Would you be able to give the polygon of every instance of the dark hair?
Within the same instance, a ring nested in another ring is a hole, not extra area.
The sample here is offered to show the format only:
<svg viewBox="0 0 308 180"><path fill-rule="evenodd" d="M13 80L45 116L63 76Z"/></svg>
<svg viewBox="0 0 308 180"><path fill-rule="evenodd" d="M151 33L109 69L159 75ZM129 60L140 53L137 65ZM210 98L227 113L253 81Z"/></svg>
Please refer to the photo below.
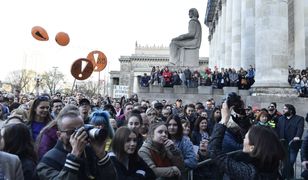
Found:
<svg viewBox="0 0 308 180"><path fill-rule="evenodd" d="M202 122L200 121L206 120L208 125L208 121L207 118L200 116L196 119L196 120L194 124L194 129L197 133L198 132L200 131L199 124ZM207 127L207 132L208 130L208 126Z"/></svg>
<svg viewBox="0 0 308 180"><path fill-rule="evenodd" d="M17 124L9 124L4 126L4 133L3 137L4 141L4 146L3 150L9 153L17 155L20 158L28 158L35 162L36 164L37 160L37 157L34 146L34 142L33 141L29 130L25 124L19 123L15 123Z"/></svg>
<svg viewBox="0 0 308 180"><path fill-rule="evenodd" d="M113 138L111 146L114 153L119 161L123 161L126 155L126 153L124 147L125 143L128 141L129 137L130 134L133 133L137 136L137 133L127 127L121 126L123 127L118 128ZM137 153L137 147L134 154L136 155Z"/></svg>
<svg viewBox="0 0 308 180"><path fill-rule="evenodd" d="M143 124L141 115L137 113L133 112L129 112L131 113L128 113L127 122L128 124L128 122L131 117L136 117L139 121L141 126Z"/></svg>
<svg viewBox="0 0 308 180"><path fill-rule="evenodd" d="M284 159L285 157L285 153L284 148L279 139L277 135L272 129L262 126L252 126L248 132L248 137L250 145L254 145L254 148L250 154L250 156L257 159L258 161L257 163L258 167L265 167L263 166L278 168L279 164L279 161Z"/></svg>
<svg viewBox="0 0 308 180"><path fill-rule="evenodd" d="M48 102L49 104L50 100L48 96L40 96L36 98L33 102L31 107L29 111L29 120L28 122L30 125L35 118L36 111L35 111L37 107L38 107L41 102ZM48 114L46 118L45 119L45 123L47 123L51 121L52 119L49 111L48 110Z"/></svg>
<svg viewBox="0 0 308 180"><path fill-rule="evenodd" d="M277 107L277 106L276 102L272 102L269 104L273 104L276 109Z"/></svg>
<svg viewBox="0 0 308 180"><path fill-rule="evenodd" d="M62 103L63 104L62 100L58 99L52 99L50 102L50 106L53 107L54 105L54 103Z"/></svg>
<svg viewBox="0 0 308 180"><path fill-rule="evenodd" d="M292 115L296 115L296 110L294 106L290 104L284 104L286 105L284 106L288 108L288 112L289 110Z"/></svg>
<svg viewBox="0 0 308 180"><path fill-rule="evenodd" d="M176 140L177 139L181 139L183 136L183 129L181 120L179 116L177 115L170 115L167 119L166 123L168 128L169 124L169 122L172 120L174 120L176 123L178 127L177 131L175 135ZM169 137L170 139L170 134L168 135Z"/></svg>
<svg viewBox="0 0 308 180"><path fill-rule="evenodd" d="M184 110L184 114L187 115L186 111L188 107L193 108L195 111L195 105L193 104L187 104L186 106L185 104Z"/></svg>
<svg viewBox="0 0 308 180"><path fill-rule="evenodd" d="M216 111L221 111L221 108L219 107L215 107L212 112L210 117L211 117L210 121L212 121L210 122L214 124L220 122L221 120L221 115L219 119L215 119L215 115Z"/></svg>

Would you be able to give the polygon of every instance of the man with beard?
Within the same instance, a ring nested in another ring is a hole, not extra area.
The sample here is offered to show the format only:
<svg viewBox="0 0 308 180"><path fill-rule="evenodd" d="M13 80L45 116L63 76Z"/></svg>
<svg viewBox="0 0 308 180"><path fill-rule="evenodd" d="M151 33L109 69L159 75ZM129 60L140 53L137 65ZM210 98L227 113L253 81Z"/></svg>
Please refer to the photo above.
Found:
<svg viewBox="0 0 308 180"><path fill-rule="evenodd" d="M49 151L44 155L37 167L37 173L40 179L78 179L86 180L87 179L116 179L116 175L115 170L110 160L109 156L105 150L106 138L93 139L88 137L88 133L85 131L84 122L78 111L70 110L59 115L57 123L58 129L57 133L58 139L57 144ZM89 141L90 146L87 145Z"/></svg>
<svg viewBox="0 0 308 180"><path fill-rule="evenodd" d="M285 104L283 108L283 115L279 118L277 126L277 132L280 139L284 139L288 145L291 141L294 143L293 141L300 140L302 137L304 129L304 118L301 116L296 115L296 110L294 106L290 104ZM292 178L294 174L294 171L293 166L296 160L297 154L300 147L298 147L291 145L289 148L289 159L288 163L285 164L283 172L284 178Z"/></svg>

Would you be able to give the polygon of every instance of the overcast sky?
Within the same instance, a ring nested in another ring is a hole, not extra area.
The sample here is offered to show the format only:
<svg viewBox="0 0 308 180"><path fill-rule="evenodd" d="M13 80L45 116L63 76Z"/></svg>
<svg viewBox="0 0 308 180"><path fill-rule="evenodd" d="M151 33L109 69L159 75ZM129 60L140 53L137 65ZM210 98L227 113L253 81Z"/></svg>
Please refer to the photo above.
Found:
<svg viewBox="0 0 308 180"><path fill-rule="evenodd" d="M62 72L69 75L71 65L76 59L86 57L89 52L93 50L100 50L106 54L108 62L108 67L104 71L105 74L109 70L120 70L118 58L122 55L130 55L134 53L135 41L142 45L161 45L168 46L171 39L179 35L187 32L189 18L188 15L188 10L193 7L198 9L203 30L203 38L199 56L208 56L208 30L204 23L207 0L77 0L73 1L63 0L9 0L0 2L0 9L1 25L0 32L1 63L0 80L5 80L5 78L10 71L26 68L30 68L39 72L57 67ZM44 42L35 40L31 35L31 28L34 26L41 26L46 29L49 35L49 41ZM56 34L61 31L63 31L69 34L71 40L69 45L64 47L57 45L54 39Z"/></svg>

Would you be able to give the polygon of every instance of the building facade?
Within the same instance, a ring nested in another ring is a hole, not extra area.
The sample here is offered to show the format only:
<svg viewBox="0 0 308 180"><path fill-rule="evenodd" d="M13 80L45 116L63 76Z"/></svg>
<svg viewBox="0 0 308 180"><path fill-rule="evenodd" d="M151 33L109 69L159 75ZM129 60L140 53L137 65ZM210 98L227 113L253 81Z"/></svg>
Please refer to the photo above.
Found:
<svg viewBox="0 0 308 180"><path fill-rule="evenodd" d="M250 65L256 67L256 82L253 87L276 87L281 88L286 87L290 87L287 81L288 71L288 65L298 69L305 69L308 65L308 0L212 0L208 0L207 8L205 18L205 23L209 29L209 36L208 38L210 46L209 53L209 68L216 66L221 67L233 67L237 69L241 67L248 69Z"/></svg>

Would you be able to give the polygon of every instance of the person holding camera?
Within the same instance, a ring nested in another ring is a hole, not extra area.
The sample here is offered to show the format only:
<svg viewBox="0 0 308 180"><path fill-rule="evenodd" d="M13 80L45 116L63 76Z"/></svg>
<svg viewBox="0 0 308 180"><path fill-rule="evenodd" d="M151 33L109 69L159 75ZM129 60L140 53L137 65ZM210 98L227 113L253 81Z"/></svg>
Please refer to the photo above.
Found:
<svg viewBox="0 0 308 180"><path fill-rule="evenodd" d="M209 153L215 164L223 173L231 179L241 179L245 180L252 179L260 179L264 180L277 179L280 177L279 170L279 165L280 161L284 159L285 155L282 144L280 142L275 132L269 128L261 126L251 126L247 133L246 133L243 145L243 151L238 153L233 156L228 155L222 152L222 144L225 132L227 128L226 126L230 119L234 106L229 107L227 102L224 102L221 109L222 115L222 120L216 124L212 133L208 148Z"/></svg>
<svg viewBox="0 0 308 180"><path fill-rule="evenodd" d="M84 125L84 122L78 111L68 111L65 113L59 113L57 124L58 128L57 132L58 140L56 145L44 155L37 167L37 174L40 179L80 179L84 180L89 179L102 179L103 177L107 179L116 179L116 172L113 165L110 160L109 155L106 153L104 148L97 148L102 147L105 142L106 138L95 138L94 134L103 134L98 128L93 128L93 125Z"/></svg>

